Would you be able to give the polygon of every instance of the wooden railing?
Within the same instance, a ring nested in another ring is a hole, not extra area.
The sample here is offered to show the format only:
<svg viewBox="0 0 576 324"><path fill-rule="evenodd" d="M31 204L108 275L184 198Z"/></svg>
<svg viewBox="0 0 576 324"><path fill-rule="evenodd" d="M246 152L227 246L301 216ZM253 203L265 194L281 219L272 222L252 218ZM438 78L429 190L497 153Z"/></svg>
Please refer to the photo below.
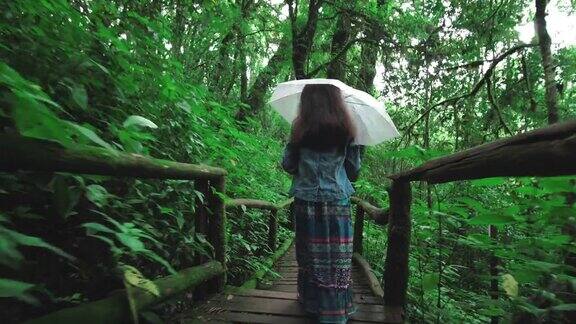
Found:
<svg viewBox="0 0 576 324"><path fill-rule="evenodd" d="M19 170L50 172L64 172L122 177L193 180L195 189L203 193L205 198L202 204L198 198L195 218L186 220L190 224L195 224L196 232L205 234L207 239L214 249L214 261L209 261L200 255L196 260L197 266L182 270L179 274L155 280L162 292L159 297L141 293L140 307L148 307L180 292L199 286L208 281L202 288L197 290L198 293L210 293L222 291L226 282L226 269L225 204L217 193L224 193L226 170L208 166L187 164L163 160L98 148L81 146L70 148L65 148L53 142L12 135L0 135L0 171L12 172ZM55 323L65 319L69 322L85 322L88 314L97 313L92 320L97 323L100 318L102 323L122 323L130 320L129 306L117 300L126 300L125 294L119 294L124 297L113 297L58 311L32 321L36 323Z"/></svg>
<svg viewBox="0 0 576 324"><path fill-rule="evenodd" d="M231 208L235 208L243 206L249 208L264 210L269 210L270 212L268 219L268 246L271 251L275 251L277 244L278 220L277 214L279 210L290 207L293 202L293 197L279 204L274 204L270 202L260 200L252 199L236 199L230 200L225 203L226 207Z"/></svg>
<svg viewBox="0 0 576 324"><path fill-rule="evenodd" d="M380 225L388 224L388 240L383 281L385 310L397 313L405 310L408 279L408 266L410 233L411 181L423 181L434 183L499 176L544 176L576 174L576 121L571 121L487 144L431 161L411 170L390 176L393 181L389 191L390 207L388 211L376 207L357 198L351 200L357 207L354 243L354 259L370 277L371 272L362 256L363 244L362 235L365 214ZM201 276L196 280L187 280L185 285L179 287L178 291L196 286L205 280L212 279L203 290L214 292L222 291L226 281L226 245L225 230L226 218L225 207L246 206L270 211L268 245L274 251L277 245L278 210L290 206L291 200L278 205L267 202L247 199L235 199L224 202L217 193L225 193L226 170L214 167L186 164L149 158L143 156L90 147L65 148L52 142L8 135L0 135L0 171L26 170L52 172L66 172L127 177L194 180L195 187L205 195L204 204L197 200L198 207L193 221L197 232L205 233L215 252L215 263L207 263L203 257L198 257L197 264L212 264L215 270L206 276ZM85 317L75 308L55 312L64 318L81 320ZM110 319L125 318L129 312L128 307L108 309ZM372 274L371 287L376 294L381 296L377 282ZM78 307L91 307L98 301ZM281 246L286 249L288 241ZM51 314L40 319L50 318ZM149 300L146 305L154 304Z"/></svg>
<svg viewBox="0 0 576 324"><path fill-rule="evenodd" d="M576 120L567 122L554 125L482 145L447 156L431 160L416 168L389 176L393 181L392 187L389 193L390 203L388 230L388 242L384 278L384 302L387 307L405 309L406 299L408 280L408 264L411 229L410 211L411 205L411 181L424 181L430 184L464 180L495 177L576 175Z"/></svg>
<svg viewBox="0 0 576 324"><path fill-rule="evenodd" d="M182 270L177 274L163 278L154 281L160 289L160 296L153 296L144 292L133 294L132 298L136 298L139 311L184 291L195 288L195 298L203 298L208 294L222 291L226 283L226 239L225 235L226 219L225 207L234 208L240 206L259 209L270 210L268 241L269 248L276 252L269 258L270 266L285 252L292 242L284 242L277 252L278 211L291 206L293 199L277 204L251 199L236 199L223 201L219 194L225 194L225 179L228 172L224 169L202 165L195 165L157 159L100 148L81 146L66 148L54 142L13 135L1 134L0 139L0 172L26 171L55 172L155 179L181 179L194 181L194 188L204 195L204 199L196 198L196 213L193 219L187 219L189 224L194 224L196 232L206 235L208 242L214 247L214 261L209 261L204 255L198 255L195 260L196 266ZM130 313L125 293L100 300L61 310L30 321L33 323L80 322L91 316L91 322L121 323L129 321ZM257 272L249 282L254 282L265 274Z"/></svg>

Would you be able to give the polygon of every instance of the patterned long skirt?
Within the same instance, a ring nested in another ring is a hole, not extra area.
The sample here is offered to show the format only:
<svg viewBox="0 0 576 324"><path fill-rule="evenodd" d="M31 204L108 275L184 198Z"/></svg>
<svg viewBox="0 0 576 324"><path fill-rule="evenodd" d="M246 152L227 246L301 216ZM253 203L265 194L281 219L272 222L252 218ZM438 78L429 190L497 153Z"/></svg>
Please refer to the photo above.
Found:
<svg viewBox="0 0 576 324"><path fill-rule="evenodd" d="M299 268L298 275L298 299L306 311L316 315L320 323L346 323L348 317L357 310L353 304L353 297L351 277L353 246L353 235L350 206L348 200L336 203L318 202L310 202L296 199L294 209L296 228L296 255Z"/></svg>

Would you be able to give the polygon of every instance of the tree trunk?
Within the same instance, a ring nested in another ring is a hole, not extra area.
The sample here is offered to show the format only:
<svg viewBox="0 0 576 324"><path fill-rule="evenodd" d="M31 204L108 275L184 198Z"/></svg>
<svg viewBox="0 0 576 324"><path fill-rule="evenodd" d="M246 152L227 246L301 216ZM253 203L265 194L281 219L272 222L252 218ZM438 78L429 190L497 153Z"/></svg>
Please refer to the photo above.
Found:
<svg viewBox="0 0 576 324"><path fill-rule="evenodd" d="M185 26L185 22L184 11L186 10L186 6L183 4L182 0L175 0L174 5L175 15L172 30L172 46L171 50L173 54L176 58L180 58L181 54L180 48L181 49L186 29Z"/></svg>
<svg viewBox="0 0 576 324"><path fill-rule="evenodd" d="M332 39L331 50L331 57L336 57L344 48L350 39L350 33L351 23L349 14L345 9L339 13L336 29ZM337 79L346 83L346 76L345 63L347 54L345 53L331 61L327 69L327 77L333 79ZM350 5L354 4L353 0Z"/></svg>
<svg viewBox="0 0 576 324"><path fill-rule="evenodd" d="M551 50L551 39L547 31L545 18L546 12L547 0L535 0L536 7L535 24L536 33L539 41L539 47L541 55L544 72L545 90L546 102L548 114L548 124L552 124L558 122L557 91L555 77L555 70Z"/></svg>
<svg viewBox="0 0 576 324"><path fill-rule="evenodd" d="M244 53L243 49L245 41L244 36L241 32L241 24L248 19L253 8L254 2L253 0L241 0L236 5L238 6L241 13L241 17L233 23L229 31L222 40L220 49L219 50L219 57L212 75L211 89L216 92L221 93L228 93L231 89L229 82L233 85L236 81L236 71L243 68L242 62L242 58L240 58L240 68L238 65L238 56ZM233 60L230 60L229 56L233 45L235 48Z"/></svg>
<svg viewBox="0 0 576 324"><path fill-rule="evenodd" d="M322 4L323 0L310 0L309 4L307 21L303 29L300 32L295 24L297 20L296 18L297 13L290 9L292 26L292 62L296 79L303 79L307 78L306 67L309 55L311 51L318 21L319 11ZM290 8L292 3L290 0L289 4Z"/></svg>
<svg viewBox="0 0 576 324"><path fill-rule="evenodd" d="M360 64L359 77L355 87L366 92L370 93L375 89L373 84L376 73L376 69L375 68L378 56L378 47L377 45L381 39L380 33L378 33L378 27L371 23L365 27L365 33L368 41L362 43L360 56L361 60ZM378 0L378 9L383 8L386 3L386 0Z"/></svg>
<svg viewBox="0 0 576 324"><path fill-rule="evenodd" d="M278 47L278 48L274 54L270 59L267 66L259 73L249 91L245 102L250 108L242 108L237 112L236 117L237 120L242 121L246 119L247 117L256 115L264 106L264 99L266 92L282 68L282 64L286 58L286 54L289 46L289 40L284 37Z"/></svg>
<svg viewBox="0 0 576 324"><path fill-rule="evenodd" d="M247 101L248 79L248 70L246 53L245 48L243 42L242 44L238 44L239 48L240 64L240 98L241 102L245 102Z"/></svg>

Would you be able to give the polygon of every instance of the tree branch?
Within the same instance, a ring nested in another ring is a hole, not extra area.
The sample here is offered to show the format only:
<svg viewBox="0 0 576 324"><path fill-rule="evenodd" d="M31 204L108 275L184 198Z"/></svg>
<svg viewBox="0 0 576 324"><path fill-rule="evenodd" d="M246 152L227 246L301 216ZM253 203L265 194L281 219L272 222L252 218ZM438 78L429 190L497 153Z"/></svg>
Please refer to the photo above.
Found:
<svg viewBox="0 0 576 324"><path fill-rule="evenodd" d="M493 92L492 89L492 79L490 75L486 80L486 84L487 94L488 100L492 107L496 112L498 117L501 124L509 135L513 137L513 135L510 129L505 122L502 115L501 111L494 98Z"/></svg>
<svg viewBox="0 0 576 324"><path fill-rule="evenodd" d="M462 99L474 96L478 93L481 88L486 82L487 78L491 76L496 66L507 57L518 51L526 48L538 46L538 44L520 44L513 47L509 49L493 60L492 64L490 66L486 71L482 77L475 85L470 92L460 95L458 95L442 100L431 106L420 116L406 128L402 131L406 133L411 129L428 114L435 109L440 106L445 105L455 104Z"/></svg>
<svg viewBox="0 0 576 324"><path fill-rule="evenodd" d="M313 77L317 74L323 69L334 62L340 59L349 49L351 47L355 44L359 42L364 42L370 40L366 37L360 37L349 41L337 54L328 61L323 63L318 66L313 70L311 72L307 73L307 78Z"/></svg>
<svg viewBox="0 0 576 324"><path fill-rule="evenodd" d="M443 68L443 70L447 71L454 70L462 68L470 69L473 68L477 68L477 67L482 65L487 62L493 62L494 60L492 59L490 60L481 60L473 61L454 66Z"/></svg>

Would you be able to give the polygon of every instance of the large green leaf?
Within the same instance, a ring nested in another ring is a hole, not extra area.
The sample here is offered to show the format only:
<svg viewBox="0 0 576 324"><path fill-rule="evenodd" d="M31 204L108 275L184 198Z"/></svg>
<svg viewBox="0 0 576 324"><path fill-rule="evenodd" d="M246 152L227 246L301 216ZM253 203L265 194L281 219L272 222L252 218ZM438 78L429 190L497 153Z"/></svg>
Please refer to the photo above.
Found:
<svg viewBox="0 0 576 324"><path fill-rule="evenodd" d="M0 278L0 298L15 298L23 301L28 303L37 305L39 303L35 298L27 293L36 286L33 284L4 278Z"/></svg>
<svg viewBox="0 0 576 324"><path fill-rule="evenodd" d="M572 311L570 312L576 311L576 303L571 303L573 304L565 304L557 305L550 308L556 311Z"/></svg>
<svg viewBox="0 0 576 324"><path fill-rule="evenodd" d="M84 126L81 126L77 124L70 122L67 123L73 128L80 134L91 142L110 150L110 151L114 151L113 147L109 144L103 140L92 130Z"/></svg>
<svg viewBox="0 0 576 324"><path fill-rule="evenodd" d="M73 209L77 204L82 193L82 189L78 187L71 184L69 180L74 178L60 175L57 175L52 182L53 186L53 200L56 211L60 217L65 218L73 214Z"/></svg>
<svg viewBox="0 0 576 324"><path fill-rule="evenodd" d="M100 185L93 184L86 187L86 198L99 207L102 207L106 205L110 196L108 192L104 187Z"/></svg>
<svg viewBox="0 0 576 324"><path fill-rule="evenodd" d="M550 178L542 178L538 180L539 185L546 190L550 192L576 192L575 181L574 177L552 177Z"/></svg>
<svg viewBox="0 0 576 324"><path fill-rule="evenodd" d="M503 184L507 181L506 180L505 178L501 178L497 177L499 178L492 178L480 179L471 181L472 184L476 186L495 186Z"/></svg>
<svg viewBox="0 0 576 324"><path fill-rule="evenodd" d="M509 296L513 297L517 297L518 295L518 283L512 275L508 274L504 274L503 276L502 274L502 286L504 290Z"/></svg>
<svg viewBox="0 0 576 324"><path fill-rule="evenodd" d="M12 117L20 134L25 136L42 139L54 140L65 146L71 146L75 143L71 140L69 125L61 120L44 106L34 99L17 95L10 96L12 108Z"/></svg>
<svg viewBox="0 0 576 324"><path fill-rule="evenodd" d="M41 238L33 236L29 236L0 226L0 237L4 237L8 240L14 241L17 245L21 245L42 248L47 249L61 256L70 260L74 260L75 258L62 250L46 242Z"/></svg>
<svg viewBox="0 0 576 324"><path fill-rule="evenodd" d="M129 128L134 126L152 128L154 129L159 127L157 125L145 117L133 115L129 117L124 121L123 125L125 128Z"/></svg>
<svg viewBox="0 0 576 324"><path fill-rule="evenodd" d="M51 100L49 96L45 93L42 90L39 86L23 78L20 74L3 62L0 62L0 84L5 86L13 92L17 97L29 99L31 101L39 101L49 105L60 110L62 110L61 106L55 102Z"/></svg>
<svg viewBox="0 0 576 324"><path fill-rule="evenodd" d="M123 265L124 276L124 280L131 285L142 289L146 291L155 296L160 296L160 292L157 286L150 280L144 277L140 271L134 267L127 265Z"/></svg>
<svg viewBox="0 0 576 324"><path fill-rule="evenodd" d="M141 252L145 250L146 250L144 243L137 237L124 233L116 233L116 236L120 242L135 252Z"/></svg>
<svg viewBox="0 0 576 324"><path fill-rule="evenodd" d="M436 271L435 273L427 273L423 275L422 282L422 286L425 291L436 289L438 285L439 281L439 275Z"/></svg>
<svg viewBox="0 0 576 324"><path fill-rule="evenodd" d="M79 84L74 84L70 89L71 92L71 96L73 100L81 109L86 110L88 107L88 97L86 89L83 85Z"/></svg>
<svg viewBox="0 0 576 324"><path fill-rule="evenodd" d="M477 215L469 220L469 224L476 225L498 225L509 224L515 222L516 220L512 215L508 214L501 210L502 211L486 211Z"/></svg>
<svg viewBox="0 0 576 324"><path fill-rule="evenodd" d="M81 226L89 230L93 233L97 233L101 232L114 234L117 232L113 230L104 225L97 223L85 223Z"/></svg>

